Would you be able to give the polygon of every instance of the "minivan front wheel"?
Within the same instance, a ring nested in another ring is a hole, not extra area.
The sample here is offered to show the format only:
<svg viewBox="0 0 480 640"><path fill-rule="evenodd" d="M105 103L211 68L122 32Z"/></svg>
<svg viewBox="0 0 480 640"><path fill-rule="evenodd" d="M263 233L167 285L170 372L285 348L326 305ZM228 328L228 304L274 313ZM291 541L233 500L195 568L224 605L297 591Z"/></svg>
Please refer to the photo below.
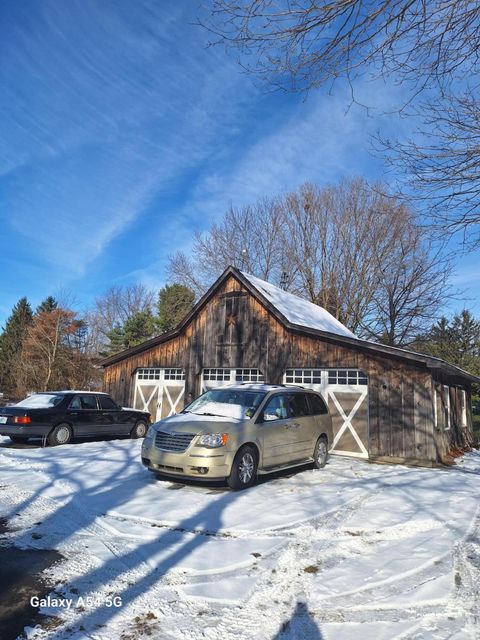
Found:
<svg viewBox="0 0 480 640"><path fill-rule="evenodd" d="M257 472L257 454L253 447L246 445L238 451L233 462L231 472L227 480L228 485L235 490L239 490L247 488L255 483Z"/></svg>
<svg viewBox="0 0 480 640"><path fill-rule="evenodd" d="M325 436L321 436L318 440L315 447L314 456L314 465L317 469L325 467L328 459L328 445L327 440Z"/></svg>

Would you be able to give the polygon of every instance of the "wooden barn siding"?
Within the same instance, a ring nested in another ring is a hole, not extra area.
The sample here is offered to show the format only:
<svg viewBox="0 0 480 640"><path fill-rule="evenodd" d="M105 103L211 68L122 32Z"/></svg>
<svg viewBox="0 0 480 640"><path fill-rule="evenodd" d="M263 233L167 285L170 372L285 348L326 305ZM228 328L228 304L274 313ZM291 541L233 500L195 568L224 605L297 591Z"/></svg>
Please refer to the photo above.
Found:
<svg viewBox="0 0 480 640"><path fill-rule="evenodd" d="M369 452L372 457L393 457L413 459L436 460L451 446L444 436L440 438L433 425L433 387L431 374L423 369L389 358L380 357L349 347L287 331L264 307L249 294L232 275L192 321L180 336L106 368L104 381L106 389L121 403L130 405L133 401L134 373L138 367L182 367L186 373L185 397L191 393L194 397L200 393L200 374L203 368L229 367L260 368L268 383L281 383L285 368L359 368L369 377ZM226 306L238 312L236 324L226 325Z"/></svg>

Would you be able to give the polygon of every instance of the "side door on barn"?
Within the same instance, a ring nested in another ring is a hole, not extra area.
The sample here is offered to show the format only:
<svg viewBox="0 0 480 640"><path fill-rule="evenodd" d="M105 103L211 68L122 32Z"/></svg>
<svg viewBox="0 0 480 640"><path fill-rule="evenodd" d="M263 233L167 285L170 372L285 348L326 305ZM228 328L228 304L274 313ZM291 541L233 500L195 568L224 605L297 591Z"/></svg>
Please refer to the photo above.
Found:
<svg viewBox="0 0 480 640"><path fill-rule="evenodd" d="M153 422L158 421L169 416L182 411L184 407L185 381L185 375L183 369L177 368L139 368L135 375L134 400L134 408L143 411L148 411Z"/></svg>

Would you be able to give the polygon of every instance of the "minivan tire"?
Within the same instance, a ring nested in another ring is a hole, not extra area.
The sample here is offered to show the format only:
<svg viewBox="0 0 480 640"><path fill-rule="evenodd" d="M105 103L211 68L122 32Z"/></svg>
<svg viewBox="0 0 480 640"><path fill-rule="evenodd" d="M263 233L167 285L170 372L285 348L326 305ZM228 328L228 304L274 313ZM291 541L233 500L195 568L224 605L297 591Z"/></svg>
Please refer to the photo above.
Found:
<svg viewBox="0 0 480 640"><path fill-rule="evenodd" d="M326 436L321 436L317 441L314 452L314 464L315 468L319 469L324 467L327 463L328 459L328 444Z"/></svg>
<svg viewBox="0 0 480 640"><path fill-rule="evenodd" d="M245 489L251 486L255 483L257 474L258 460L257 452L251 445L245 445L238 450L232 465L231 472L227 479L227 483L230 488L234 490L240 490Z"/></svg>

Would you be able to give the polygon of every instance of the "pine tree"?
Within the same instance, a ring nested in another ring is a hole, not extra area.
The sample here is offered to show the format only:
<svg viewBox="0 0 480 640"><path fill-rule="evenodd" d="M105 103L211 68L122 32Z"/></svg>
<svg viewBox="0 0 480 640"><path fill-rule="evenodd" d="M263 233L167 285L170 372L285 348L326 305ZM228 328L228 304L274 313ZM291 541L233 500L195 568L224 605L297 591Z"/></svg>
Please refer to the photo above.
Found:
<svg viewBox="0 0 480 640"><path fill-rule="evenodd" d="M29 326L31 326L33 321L33 315L31 307L26 297L22 297L13 308L10 316L0 337L0 390L6 394L15 396L17 387L14 371L17 369L21 356L23 344L27 334Z"/></svg>
<svg viewBox="0 0 480 640"><path fill-rule="evenodd" d="M421 350L447 361L475 375L480 375L480 322L476 321L468 310L463 310L460 314L456 314L451 321L444 317L435 325L431 329L419 346Z"/></svg>
<svg viewBox="0 0 480 640"><path fill-rule="evenodd" d="M129 348L138 344L154 336L155 334L156 326L155 319L150 310L144 310L136 313L125 322L124 329L125 339L124 337L125 348Z"/></svg>
<svg viewBox="0 0 480 640"><path fill-rule="evenodd" d="M185 285L174 283L175 284L165 286L159 291L158 310L158 319L157 323L160 331L162 333L175 329L181 321L192 310L195 300L195 293Z"/></svg>
<svg viewBox="0 0 480 640"><path fill-rule="evenodd" d="M49 296L44 300L43 300L36 310L35 314L37 315L43 312L49 313L58 308L58 303L53 296Z"/></svg>
<svg viewBox="0 0 480 640"><path fill-rule="evenodd" d="M106 334L108 339L109 339L109 343L105 351L101 352L101 356L107 357L115 354L125 349L125 332L123 327L117 324L113 329Z"/></svg>
<svg viewBox="0 0 480 640"><path fill-rule="evenodd" d="M476 321L468 310L464 310L459 314L454 317L451 325L457 352L456 363L462 368L476 375L480 375L480 322Z"/></svg>

